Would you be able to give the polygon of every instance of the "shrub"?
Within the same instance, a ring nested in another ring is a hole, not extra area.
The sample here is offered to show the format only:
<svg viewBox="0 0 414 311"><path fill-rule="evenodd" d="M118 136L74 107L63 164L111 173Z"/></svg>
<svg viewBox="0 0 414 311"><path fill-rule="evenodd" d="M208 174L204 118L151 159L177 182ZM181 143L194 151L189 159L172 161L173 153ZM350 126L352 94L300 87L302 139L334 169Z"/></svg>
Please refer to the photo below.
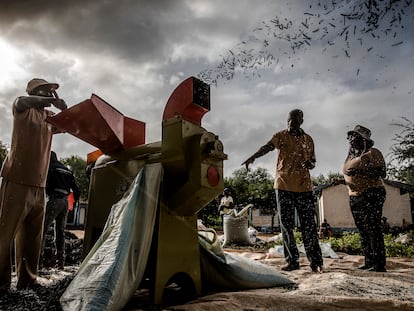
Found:
<svg viewBox="0 0 414 311"><path fill-rule="evenodd" d="M362 255L362 249L361 244L360 237L359 233L345 232L344 232L342 236L337 238L333 237L331 237L326 241L332 244L331 245L332 249L336 252L342 252L353 255Z"/></svg>
<svg viewBox="0 0 414 311"><path fill-rule="evenodd" d="M384 240L386 252L386 256L389 257L414 257L414 246L412 243L408 243L396 242L394 237L390 234L385 234L384 236Z"/></svg>
<svg viewBox="0 0 414 311"><path fill-rule="evenodd" d="M360 238L360 234L357 232L344 232L341 236L337 237L331 237L323 241L330 243L332 248L336 252L341 252L346 253L352 255L363 255L363 253ZM411 239L407 239L407 242L400 242L396 241L396 237L391 234L384 234L384 241L386 253L386 257L414 257L414 245L411 241L414 236L414 231L412 231L407 233ZM302 243L302 237L300 232L295 230L294 233L295 240L297 244ZM267 249L276 245L280 245L283 243L281 241L276 243L264 243L260 248Z"/></svg>
<svg viewBox="0 0 414 311"><path fill-rule="evenodd" d="M353 233L345 232L341 237L337 238L332 237L327 240L327 242L330 242L332 249L336 252L342 252L353 255L363 255L362 249L360 241L360 233ZM414 257L414 245L408 242L406 243L396 242L395 237L391 234L384 234L384 240L385 248L387 257Z"/></svg>

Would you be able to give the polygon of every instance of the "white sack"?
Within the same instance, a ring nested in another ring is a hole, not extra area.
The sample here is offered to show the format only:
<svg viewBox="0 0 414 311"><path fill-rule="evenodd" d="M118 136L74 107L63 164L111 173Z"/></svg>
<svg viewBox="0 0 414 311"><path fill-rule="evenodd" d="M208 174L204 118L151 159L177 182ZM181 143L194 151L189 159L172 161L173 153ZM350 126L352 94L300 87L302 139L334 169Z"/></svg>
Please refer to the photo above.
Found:
<svg viewBox="0 0 414 311"><path fill-rule="evenodd" d="M248 258L238 255L224 252L217 238L215 231L211 229L208 231L199 231L199 240L200 242L202 283L204 288L216 290L220 289L229 290L239 290L261 288L266 288L280 286L291 285L295 283L293 282L280 273L275 269L269 266Z"/></svg>

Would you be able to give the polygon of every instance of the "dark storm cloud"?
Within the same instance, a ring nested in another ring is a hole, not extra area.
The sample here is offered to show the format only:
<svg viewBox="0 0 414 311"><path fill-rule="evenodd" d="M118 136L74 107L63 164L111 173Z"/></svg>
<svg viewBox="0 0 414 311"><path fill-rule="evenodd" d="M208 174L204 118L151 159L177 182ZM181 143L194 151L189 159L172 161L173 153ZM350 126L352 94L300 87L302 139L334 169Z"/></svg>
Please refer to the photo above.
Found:
<svg viewBox="0 0 414 311"><path fill-rule="evenodd" d="M273 17L268 20L262 20L255 29L238 44L227 52L216 68L208 68L200 73L200 77L207 82L215 84L223 80L232 80L237 71L248 77L256 75L263 68L276 66L280 63L288 63L293 67L297 65L300 59L300 55L316 48L323 53L339 59L344 59L362 55L382 59L389 55L389 48L403 45L405 40L412 40L410 31L414 23L414 1L366 1L350 0L337 2L328 0L317 0L299 4L295 2L287 4L281 12L274 11ZM356 67L356 71L359 75L360 69ZM293 10L295 15L291 16Z"/></svg>
<svg viewBox="0 0 414 311"><path fill-rule="evenodd" d="M151 54L155 57L164 53L170 42L174 37L167 36L163 29L174 26L168 18L169 14L185 14L189 11L181 1L134 1L123 0L119 1L35 1L1 1L0 18L3 33L10 39L23 42L33 40L39 45L47 46L52 50L56 48L80 51L93 51L97 53L112 53L122 58L134 58L138 60L143 60Z"/></svg>
<svg viewBox="0 0 414 311"><path fill-rule="evenodd" d="M0 80L0 140L8 143L11 126L10 104L15 97L23 94L28 79L38 76L61 83L59 94L71 106L95 93L126 115L147 122L147 142L157 141L160 137L162 112L170 94L181 81L204 70L213 69L232 51L239 53L252 49L253 59L269 37L266 26L277 16L295 22L295 26L283 34L293 34L307 29L302 23L307 17L309 29L315 30L319 22L317 16L309 17L309 4L328 3L355 4L375 1L361 0L344 1L318 0L256 0L104 1L0 1L0 43L5 39L21 56L14 61L19 73L9 68L3 76L11 84ZM294 108L303 108L306 117L304 127L314 138L317 150L318 164L313 174L337 171L342 165L347 145L344 134L358 122L372 129L379 147L385 154L395 132L388 125L402 115L413 118L412 98L414 94L412 72L414 61L413 45L414 1L393 1L393 3L412 3L402 22L404 26L394 39L393 34L378 38L369 34L364 37L363 45L349 34L346 42L341 18L328 39L337 37L333 45L327 44L328 34L321 40L312 40L293 51L290 41L278 38L268 42L267 51L275 56L273 64L244 71L241 67L235 68L232 79L211 87L211 110L203 120L203 126L219 136L229 157L225 164L226 176L239 167L241 163L276 131L285 128L287 113ZM68 156L74 154L84 155L93 148L69 135L54 138L54 145L61 156ZM276 153L272 153L254 162L256 166L265 166L273 174ZM311 33L314 37L322 35L320 31ZM313 13L319 8L312 6Z"/></svg>
<svg viewBox="0 0 414 311"><path fill-rule="evenodd" d="M24 44L29 41L53 51L57 49L75 52L111 55L118 58L138 62L144 62L150 59L168 59L173 46L179 42L199 42L198 35L202 29L209 29L211 36L229 31L237 29L237 23L223 15L218 15L213 18L195 17L187 3L183 1L145 1L121 0L119 1L56 1L2 1L0 5L0 34L17 43Z"/></svg>

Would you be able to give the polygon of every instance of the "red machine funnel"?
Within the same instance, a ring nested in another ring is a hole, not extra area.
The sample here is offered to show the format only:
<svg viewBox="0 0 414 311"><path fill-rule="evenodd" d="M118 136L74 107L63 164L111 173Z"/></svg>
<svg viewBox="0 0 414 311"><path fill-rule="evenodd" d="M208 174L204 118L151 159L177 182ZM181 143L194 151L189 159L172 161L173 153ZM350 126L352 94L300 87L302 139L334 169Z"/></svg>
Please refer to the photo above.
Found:
<svg viewBox="0 0 414 311"><path fill-rule="evenodd" d="M194 77L190 77L182 82L172 93L165 107L163 115L163 121L173 117L176 115L180 115L185 120L200 126L202 117L210 110L210 87L209 85Z"/></svg>
<svg viewBox="0 0 414 311"><path fill-rule="evenodd" d="M93 93L91 98L69 108L53 116L47 118L47 121L59 129L67 132L98 148L104 153L110 153L134 147L145 143L145 123L137 120L126 117L121 113L102 99Z"/></svg>

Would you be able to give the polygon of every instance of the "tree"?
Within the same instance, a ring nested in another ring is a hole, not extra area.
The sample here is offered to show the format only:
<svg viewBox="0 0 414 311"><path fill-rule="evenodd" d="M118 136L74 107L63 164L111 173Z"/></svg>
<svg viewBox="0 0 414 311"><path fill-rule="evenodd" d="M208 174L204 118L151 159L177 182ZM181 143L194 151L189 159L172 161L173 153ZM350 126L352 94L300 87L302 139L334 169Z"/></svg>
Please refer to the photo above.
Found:
<svg viewBox="0 0 414 311"><path fill-rule="evenodd" d="M204 225L209 228L217 228L221 227L221 218L218 209L219 205L218 198L217 198L215 199L214 199L210 202L202 209L198 212L198 219L201 219Z"/></svg>
<svg viewBox="0 0 414 311"><path fill-rule="evenodd" d="M404 182L408 184L414 185L414 123L407 118L402 117L403 123L397 123L391 124L398 127L402 130L394 136L394 143L391 148L391 158L388 167L388 175L398 181Z"/></svg>
<svg viewBox="0 0 414 311"><path fill-rule="evenodd" d="M226 187L230 188L235 204L244 205L251 203L257 208L264 210L271 210L276 208L275 198L275 194L273 186L273 179L266 169L260 167L253 170L246 170L244 167L233 172L232 177L226 178L224 182Z"/></svg>
<svg viewBox="0 0 414 311"><path fill-rule="evenodd" d="M86 160L85 160L78 156L72 156L74 155L70 156L70 157L61 159L61 162L70 168L72 171L80 191L81 196L80 194L81 199L86 200L88 196L89 186L89 180L86 174Z"/></svg>
<svg viewBox="0 0 414 311"><path fill-rule="evenodd" d="M254 204L254 208L259 208L263 211L270 214L275 214L276 204L276 199L273 187L273 179L265 168L258 168L254 170L246 170L244 167L233 172L231 177L226 177L224 180L224 184L225 188L229 188L235 204L237 206L244 206L250 203ZM198 214L198 218L203 220L204 225L208 227L219 227L221 224L221 219L218 211L218 207L221 196L219 196L203 208Z"/></svg>
<svg viewBox="0 0 414 311"><path fill-rule="evenodd" d="M3 162L7 154L8 150L6 145L1 141L0 142L0 167L2 167Z"/></svg>
<svg viewBox="0 0 414 311"><path fill-rule="evenodd" d="M324 184L332 183L334 179L343 177L342 176L342 174L338 172L338 173L329 172L327 176L321 174L316 177L312 176L311 178L313 186L318 186Z"/></svg>

